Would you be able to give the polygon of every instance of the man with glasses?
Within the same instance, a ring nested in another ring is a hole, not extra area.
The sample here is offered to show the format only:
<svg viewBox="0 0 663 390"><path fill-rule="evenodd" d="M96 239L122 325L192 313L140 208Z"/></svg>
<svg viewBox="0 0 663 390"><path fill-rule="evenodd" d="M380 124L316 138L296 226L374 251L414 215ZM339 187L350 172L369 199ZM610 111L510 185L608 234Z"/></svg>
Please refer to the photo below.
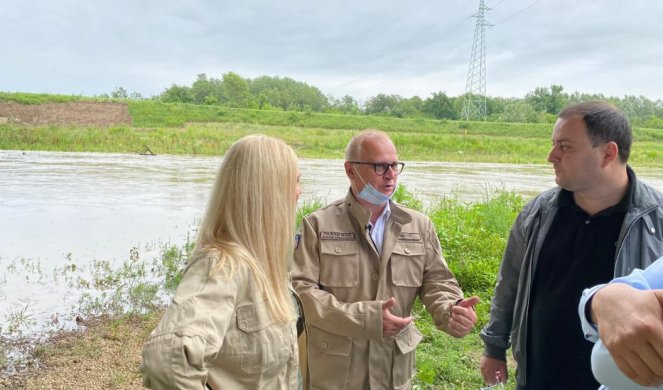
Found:
<svg viewBox="0 0 663 390"><path fill-rule="evenodd" d="M430 219L421 213L402 207L391 200L404 164L398 161L396 149L386 133L368 129L354 137L347 146L344 167L351 184L347 196L303 218L294 256L293 285L302 300L308 334L308 358L310 383L313 388L332 389L410 389L415 371L415 348L423 337L412 322L411 309L418 295L438 327L455 337L463 337L474 327L476 316L473 307L478 301L477 296L465 300L456 280L442 257L440 244Z"/></svg>

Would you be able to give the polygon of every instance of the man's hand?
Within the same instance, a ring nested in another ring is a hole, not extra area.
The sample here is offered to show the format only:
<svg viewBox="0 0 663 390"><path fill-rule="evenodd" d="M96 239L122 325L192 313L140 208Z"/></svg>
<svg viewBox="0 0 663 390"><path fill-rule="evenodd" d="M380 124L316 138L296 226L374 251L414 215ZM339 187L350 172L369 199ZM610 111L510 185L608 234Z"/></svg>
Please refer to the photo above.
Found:
<svg viewBox="0 0 663 390"><path fill-rule="evenodd" d="M480 362L481 373L483 378L484 382L489 385L493 385L498 383L506 383L508 378L508 374L506 361L501 360L493 358L486 356L482 356Z"/></svg>
<svg viewBox="0 0 663 390"><path fill-rule="evenodd" d="M448 327L448 333L454 337L461 338L468 334L474 326L477 320L476 311L475 313L474 306L481 300L476 296L472 297L461 301L452 308L451 316Z"/></svg>
<svg viewBox="0 0 663 390"><path fill-rule="evenodd" d="M653 387L663 384L663 290L638 290L622 283L613 283L599 289L592 299L592 317L598 326L600 338L621 371L632 380L640 385Z"/></svg>
<svg viewBox="0 0 663 390"><path fill-rule="evenodd" d="M383 314L383 337L394 336L398 334L408 325L413 321L413 317L411 316L404 318L393 315L389 310L392 307L397 303L394 297L391 297L390 299L384 302L382 306Z"/></svg>

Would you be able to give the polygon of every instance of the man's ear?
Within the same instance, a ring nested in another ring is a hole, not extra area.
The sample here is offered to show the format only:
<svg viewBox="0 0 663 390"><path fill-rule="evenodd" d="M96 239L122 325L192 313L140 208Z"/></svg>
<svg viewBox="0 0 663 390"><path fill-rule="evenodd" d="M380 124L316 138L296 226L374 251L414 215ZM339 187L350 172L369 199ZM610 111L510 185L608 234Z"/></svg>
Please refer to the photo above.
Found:
<svg viewBox="0 0 663 390"><path fill-rule="evenodd" d="M619 147L614 141L610 141L603 145L603 151L604 155L603 160L603 165L605 166L611 162L619 160Z"/></svg>
<svg viewBox="0 0 663 390"><path fill-rule="evenodd" d="M354 179L355 171L354 171L352 163L351 163L347 161L344 164L345 171L348 178L353 179Z"/></svg>

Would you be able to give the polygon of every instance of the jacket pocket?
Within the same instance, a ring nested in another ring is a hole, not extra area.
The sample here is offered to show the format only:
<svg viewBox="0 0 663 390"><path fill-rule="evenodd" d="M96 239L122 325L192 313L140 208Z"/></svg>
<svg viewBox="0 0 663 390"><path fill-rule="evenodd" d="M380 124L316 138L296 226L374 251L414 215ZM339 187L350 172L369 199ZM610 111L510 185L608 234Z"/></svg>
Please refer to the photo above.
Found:
<svg viewBox="0 0 663 390"><path fill-rule="evenodd" d="M396 347L394 351L393 378L393 385L395 389L409 389L413 378L415 374L415 351L417 346L423 338L423 336L413 323L406 330L396 337L395 341Z"/></svg>
<svg viewBox="0 0 663 390"><path fill-rule="evenodd" d="M274 366L287 364L290 357L290 347L295 341L290 331L291 324L275 324L266 311L264 304L241 306L236 311L239 343L240 367L246 373L256 373L263 372Z"/></svg>
<svg viewBox="0 0 663 390"><path fill-rule="evenodd" d="M358 283L358 250L356 241L345 241L323 240L319 242L321 246L320 265L320 282L323 286L340 287L355 287Z"/></svg>
<svg viewBox="0 0 663 390"><path fill-rule="evenodd" d="M407 287L420 287L422 284L424 264L424 247L422 243L412 243L398 242L395 246L391 258L392 283L396 286Z"/></svg>
<svg viewBox="0 0 663 390"><path fill-rule="evenodd" d="M309 368L311 381L316 387L325 388L342 388L347 381L349 375L350 363L350 355L352 347L352 339L348 337L333 334L322 330L313 326L308 326L308 336Z"/></svg>

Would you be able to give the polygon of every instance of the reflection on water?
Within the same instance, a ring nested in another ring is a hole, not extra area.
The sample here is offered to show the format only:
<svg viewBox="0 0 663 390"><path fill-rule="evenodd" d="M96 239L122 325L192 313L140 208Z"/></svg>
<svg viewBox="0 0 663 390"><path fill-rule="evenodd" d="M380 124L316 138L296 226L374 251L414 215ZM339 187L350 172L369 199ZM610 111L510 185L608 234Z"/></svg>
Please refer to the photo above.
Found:
<svg viewBox="0 0 663 390"><path fill-rule="evenodd" d="M64 304L68 304L66 286L28 281L32 288L25 288L26 281L15 277L12 271L22 267L38 267L44 279L51 280L53 273L67 262L82 266L96 259L122 262L128 259L132 248L139 248L143 259L167 243L181 244L201 215L221 157L145 156L128 154L0 151L0 323L5 312L14 310L11 305L28 306L36 317L47 315ZM552 169L547 165L479 164L427 162L407 162L399 181L428 204L443 196L452 195L467 201L479 200L494 188L512 190L529 197L554 185ZM300 160L302 175L302 200L315 199L330 201L345 195L348 185L341 160ZM663 170L636 170L641 177L663 190Z"/></svg>

